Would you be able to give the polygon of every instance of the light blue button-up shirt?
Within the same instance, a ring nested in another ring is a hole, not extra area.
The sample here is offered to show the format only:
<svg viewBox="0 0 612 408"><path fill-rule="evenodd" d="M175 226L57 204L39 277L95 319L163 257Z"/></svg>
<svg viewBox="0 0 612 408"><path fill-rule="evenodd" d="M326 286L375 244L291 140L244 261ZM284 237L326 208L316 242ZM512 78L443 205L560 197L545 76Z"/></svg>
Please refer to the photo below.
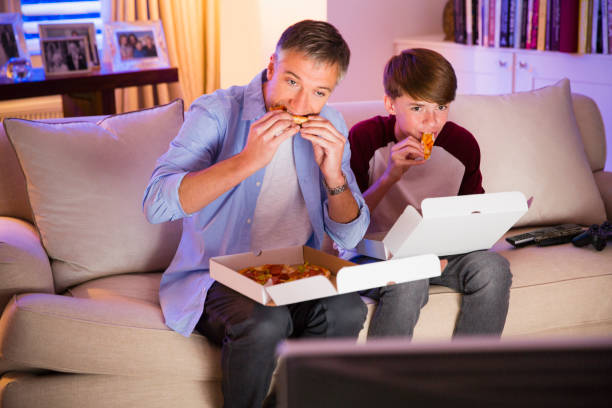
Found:
<svg viewBox="0 0 612 408"><path fill-rule="evenodd" d="M257 200L265 172L262 168L194 214L186 214L179 203L178 190L182 178L189 172L197 171L229 158L241 152L246 144L251 124L266 113L262 88L265 70L245 86L237 86L202 96L193 102L180 132L171 143L168 151L159 158L144 196L143 205L148 221L158 223L183 218L182 237L174 258L162 277L160 288L160 302L167 326L186 336L190 335L201 316L207 292L214 281L209 274L209 258L217 256L250 251L251 226ZM360 193L350 166L350 149L347 142L343 152L342 168L360 210L359 217L346 225L330 220L327 210L327 197L319 168L315 161L311 143L299 136L293 136L295 165L299 184L314 232L306 244L317 249L321 247L325 231L340 247L353 248L362 238L369 223L369 211ZM346 137L348 132L341 114L326 105L319 115L326 118Z"/></svg>

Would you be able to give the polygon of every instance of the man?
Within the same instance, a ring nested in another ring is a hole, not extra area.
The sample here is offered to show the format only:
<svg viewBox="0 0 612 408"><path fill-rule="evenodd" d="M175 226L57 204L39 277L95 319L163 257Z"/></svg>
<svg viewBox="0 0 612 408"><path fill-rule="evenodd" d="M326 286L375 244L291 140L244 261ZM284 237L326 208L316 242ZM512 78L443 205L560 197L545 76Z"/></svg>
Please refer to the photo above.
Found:
<svg viewBox="0 0 612 408"><path fill-rule="evenodd" d="M428 197L434 197L484 193L480 169L480 151L476 139L467 130L452 122L447 121L450 103L454 100L457 86L456 76L450 63L438 53L424 49L406 50L389 60L384 70L385 106L390 115L385 117L378 116L356 124L350 131L349 138L352 153L351 164L372 216L371 231L388 231L408 204L420 210L421 201ZM369 328L368 337L393 336L412 336L421 308L427 303L429 283L447 286L463 294L460 312L456 324L454 335L501 335L508 311L511 276L508 261L497 253L486 251L477 251L471 253L447 257L448 263L440 277L369 290L366 295L378 300L378 305ZM435 141L430 158L426 160L421 140L424 134L432 135ZM366 263L368 259L354 259Z"/></svg>
<svg viewBox="0 0 612 408"><path fill-rule="evenodd" d="M69 71L82 70L87 70L87 63L86 58L84 54L76 41L69 41L67 47L68 53L66 62Z"/></svg>
<svg viewBox="0 0 612 408"><path fill-rule="evenodd" d="M162 277L160 289L160 302L168 326L186 336L196 329L222 348L223 392L226 407L260 406L268 390L275 363L275 347L287 337L356 337L363 325L367 310L357 293L341 295L279 307L263 306L211 279L208 272L210 257L227 254L305 244L319 249L326 233L339 245L346 248L356 246L369 224L369 212L360 194L350 167L345 124L340 114L326 106L326 101L348 67L350 51L340 34L329 23L307 20L289 27L282 35L266 69L245 86L234 87L201 97L193 103L184 125L166 153L160 158L145 193L144 206L147 217L153 223L183 218L182 238L173 261ZM291 115L308 116L309 120L299 127ZM283 105L287 111L270 109Z"/></svg>

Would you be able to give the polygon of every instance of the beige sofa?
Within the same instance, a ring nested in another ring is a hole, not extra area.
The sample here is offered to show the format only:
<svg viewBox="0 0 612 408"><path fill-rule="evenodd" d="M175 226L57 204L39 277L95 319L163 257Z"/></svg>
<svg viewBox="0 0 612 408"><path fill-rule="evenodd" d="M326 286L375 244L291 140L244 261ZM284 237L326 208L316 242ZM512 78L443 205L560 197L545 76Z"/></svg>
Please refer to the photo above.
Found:
<svg viewBox="0 0 612 408"><path fill-rule="evenodd" d="M169 263L180 236L180 222L149 226L141 213L140 200L156 159L166 148L183 121L183 105L178 101L162 107L106 118L71 118L52 124L5 120L9 138L0 132L0 311L0 407L192 407L221 406L219 350L197 333L187 339L165 327L158 301L157 292L162 269ZM471 130L481 144L484 185L489 192L517 190L534 197L533 206L509 234L570 221L587 225L612 219L612 173L603 171L606 151L604 130L599 110L591 99L570 93L568 82L529 93L500 96L459 96L451 108L451 118ZM602 251L569 245L513 249L502 239L492 248L509 258L514 276L509 314L503 337L612 335L612 243ZM415 331L415 341L450 338L461 296L445 288L434 287ZM380 101L335 104L349 124L385 111Z"/></svg>

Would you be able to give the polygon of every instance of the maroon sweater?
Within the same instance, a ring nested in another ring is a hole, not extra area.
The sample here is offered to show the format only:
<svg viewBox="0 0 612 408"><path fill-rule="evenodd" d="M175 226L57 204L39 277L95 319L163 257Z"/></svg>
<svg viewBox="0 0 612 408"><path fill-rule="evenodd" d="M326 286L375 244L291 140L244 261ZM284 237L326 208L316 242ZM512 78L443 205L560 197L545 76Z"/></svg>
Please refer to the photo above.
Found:
<svg viewBox="0 0 612 408"><path fill-rule="evenodd" d="M351 166L361 191L365 192L369 186L369 163L376 150L387 145L389 142L396 141L394 134L395 115L388 116L377 116L360 122L354 125L349 132L349 139L351 151ZM443 148L459 160L466 167L458 194L463 195L485 193L482 184L482 176L479 168L480 164L480 151L477 141L469 131L453 122L447 122L435 140L435 145Z"/></svg>

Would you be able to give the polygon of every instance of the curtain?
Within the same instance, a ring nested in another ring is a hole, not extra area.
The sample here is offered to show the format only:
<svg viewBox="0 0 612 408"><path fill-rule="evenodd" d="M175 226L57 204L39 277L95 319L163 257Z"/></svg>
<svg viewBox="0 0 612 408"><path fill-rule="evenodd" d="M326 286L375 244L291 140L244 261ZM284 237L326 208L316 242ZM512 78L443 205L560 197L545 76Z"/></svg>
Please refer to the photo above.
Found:
<svg viewBox="0 0 612 408"><path fill-rule="evenodd" d="M21 11L21 4L20 0L1 0L0 3L0 13L20 13Z"/></svg>
<svg viewBox="0 0 612 408"><path fill-rule="evenodd" d="M218 88L220 83L219 64L219 0L111 0L110 21L136 21L161 20L167 44L170 65L179 68L179 83L164 84L125 88L116 90L116 102L117 112L125 112L167 103L176 98L184 98L186 108L201 94L211 92Z"/></svg>

